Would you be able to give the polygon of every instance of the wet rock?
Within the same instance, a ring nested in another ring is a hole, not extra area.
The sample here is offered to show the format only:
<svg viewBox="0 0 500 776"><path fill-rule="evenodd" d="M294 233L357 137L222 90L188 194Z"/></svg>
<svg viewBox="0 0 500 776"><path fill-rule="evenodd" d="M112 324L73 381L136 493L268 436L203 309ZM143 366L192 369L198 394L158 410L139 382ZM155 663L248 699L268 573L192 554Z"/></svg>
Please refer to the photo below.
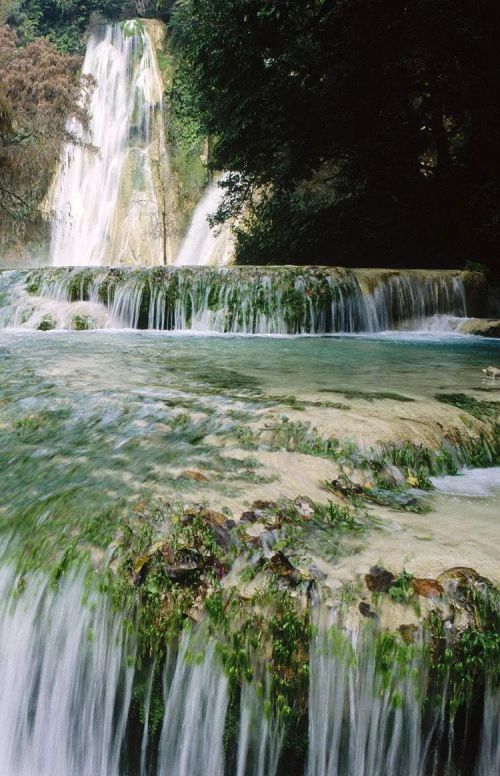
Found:
<svg viewBox="0 0 500 776"><path fill-rule="evenodd" d="M266 526L261 523L257 522L251 524L246 527L245 531L246 535L255 538L261 537L261 535L267 531Z"/></svg>
<svg viewBox="0 0 500 776"><path fill-rule="evenodd" d="M205 483L210 481L205 475L198 471L194 470L185 470L179 475L177 479L182 480L188 480L198 482L203 482Z"/></svg>
<svg viewBox="0 0 500 776"><path fill-rule="evenodd" d="M371 606L367 603L363 601L362 600L359 604L359 610L363 617L374 619L378 616L371 610Z"/></svg>
<svg viewBox="0 0 500 776"><path fill-rule="evenodd" d="M278 508L278 506L275 502L262 500L255 500L252 505L252 510L274 510Z"/></svg>
<svg viewBox="0 0 500 776"><path fill-rule="evenodd" d="M167 575L173 580L186 582L200 575L207 568L207 564L209 559L205 557L195 549L187 548L177 552L174 557L167 548L165 555L165 564L164 569Z"/></svg>
<svg viewBox="0 0 500 776"><path fill-rule="evenodd" d="M396 578L393 573L379 566L370 567L370 572L364 576L366 585L371 592L380 592L387 593Z"/></svg>
<svg viewBox="0 0 500 776"><path fill-rule="evenodd" d="M414 624L403 624L399 626L398 630L405 644L409 645L414 643L415 635L418 631L418 627Z"/></svg>
<svg viewBox="0 0 500 776"><path fill-rule="evenodd" d="M298 569L296 569L285 555L280 550L267 561L266 566L270 571L291 586L297 585L301 580L301 575Z"/></svg>
<svg viewBox="0 0 500 776"><path fill-rule="evenodd" d="M497 338L500 337L500 319L484 319L481 318L477 319L473 319L466 322L460 327L460 333L486 337L493 337Z"/></svg>
<svg viewBox="0 0 500 776"><path fill-rule="evenodd" d="M339 480L336 479L326 483L326 487L329 491L340 494L345 497L349 497L353 495L361 495L365 493L365 490L360 484L352 482L347 485Z"/></svg>
<svg viewBox="0 0 500 776"><path fill-rule="evenodd" d="M413 578L412 582L414 594L424 597L429 598L439 597L443 595L443 587L437 580L426 578Z"/></svg>
<svg viewBox="0 0 500 776"><path fill-rule="evenodd" d="M243 512L240 518L240 522L243 523L253 523L257 522L257 517L254 511L246 511L244 512Z"/></svg>
<svg viewBox="0 0 500 776"><path fill-rule="evenodd" d="M492 586L492 583L487 579L479 575L477 571L469 567L452 567L437 577L438 581L443 588L445 593L451 596L456 596L461 597L469 591L473 589L484 590Z"/></svg>

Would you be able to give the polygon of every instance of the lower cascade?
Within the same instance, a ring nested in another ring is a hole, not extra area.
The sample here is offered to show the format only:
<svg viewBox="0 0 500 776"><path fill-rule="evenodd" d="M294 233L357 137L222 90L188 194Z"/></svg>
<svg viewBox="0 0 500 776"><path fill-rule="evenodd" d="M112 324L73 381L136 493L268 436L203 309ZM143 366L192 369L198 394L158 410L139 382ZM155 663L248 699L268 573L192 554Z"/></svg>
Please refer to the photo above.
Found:
<svg viewBox="0 0 500 776"><path fill-rule="evenodd" d="M41 329L110 328L193 331L241 334L317 334L375 332L397 329L415 330L424 329L451 330L467 315L467 294L462 273L406 271L374 273L323 268L189 267L159 267L154 269L88 268L41 269L28 272L3 273L0 280L5 289L5 300L0 310L0 326Z"/></svg>
<svg viewBox="0 0 500 776"><path fill-rule="evenodd" d="M420 637L411 648L390 651L387 640L370 625L352 632L324 614L310 645L310 678L303 708L297 708L298 722L293 738L286 735L286 721L270 698L269 678L264 667L255 667L252 678L235 685L223 667L223 642L207 632L203 623L182 635L158 661L146 666L138 660L132 612L116 612L103 594L86 590L79 575L71 575L55 587L41 576L25 583L4 565L0 579L4 606L0 626L0 663L2 698L0 709L0 774L7 776L51 776L55 773L81 776L267 776L290 772L307 776L422 776L438 773L490 776L500 767L500 746L497 735L500 695L485 678L483 707L474 711L475 719L450 721L445 714L446 676L441 686L430 683L428 654ZM306 752L297 736L309 741ZM470 771L471 756L478 765Z"/></svg>

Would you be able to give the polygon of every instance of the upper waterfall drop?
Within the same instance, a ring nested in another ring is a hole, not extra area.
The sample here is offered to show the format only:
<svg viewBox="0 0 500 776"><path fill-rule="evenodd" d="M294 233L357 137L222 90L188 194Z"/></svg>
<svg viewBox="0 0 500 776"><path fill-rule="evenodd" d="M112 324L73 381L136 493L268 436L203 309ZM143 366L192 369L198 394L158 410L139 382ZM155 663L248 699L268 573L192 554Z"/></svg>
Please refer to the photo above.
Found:
<svg viewBox="0 0 500 776"><path fill-rule="evenodd" d="M90 124L86 130L75 119L70 120L70 129L81 141L81 145L67 144L64 148L54 186L51 249L51 264L59 266L145 265L157 265L167 262L170 251L169 238L162 233L162 214L168 209L161 182L169 178L162 110L163 87L151 38L147 29L140 20L97 27L90 35L82 72L95 82L90 103Z"/></svg>

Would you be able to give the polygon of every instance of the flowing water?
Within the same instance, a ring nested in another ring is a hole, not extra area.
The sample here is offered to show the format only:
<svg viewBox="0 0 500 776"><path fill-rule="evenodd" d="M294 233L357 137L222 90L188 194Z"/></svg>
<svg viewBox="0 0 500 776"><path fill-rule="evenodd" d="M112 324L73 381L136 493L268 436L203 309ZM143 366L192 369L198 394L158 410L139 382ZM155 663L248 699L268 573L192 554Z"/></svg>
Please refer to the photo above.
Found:
<svg viewBox="0 0 500 776"><path fill-rule="evenodd" d="M152 673L143 711L138 717L134 689L146 682L134 666L135 636L124 623L134 619L133 613L118 613L76 573L54 586L40 571L21 576L13 568L20 553L47 552L65 533L85 526L88 519L113 526L113 510L148 492L167 498L213 497L235 509L242 508L251 490L280 492L280 481L269 482L264 453L242 451L235 432L261 412L273 411L283 390L303 400L336 398L370 407L392 401L388 413L402 412L447 388L493 398L497 391L480 370L499 357L497 343L460 338L405 339L397 334L389 338L304 338L186 337L150 332L2 332L0 343L0 428L2 595L5 603L0 624L0 775L7 776L66 774L80 776L273 776L288 766L281 722L269 715L261 683L247 682L240 695L237 732L231 726L230 690L214 644L201 633L188 635L170 650L159 669L162 679L160 720ZM375 650L370 633L345 632L339 624L336 638L318 635L311 645L308 754L294 772L310 776L423 776L446 773L442 764L455 749L441 725L438 709L429 719L419 689L426 682L426 662L417 651L409 671L396 664L384 686L375 668ZM486 693L474 744L475 764L462 775L493 776L500 755L496 734L500 700L492 689ZM464 500L453 504L455 526L475 520ZM178 479L183 468L206 472L208 484ZM445 478L435 499L454 499ZM490 498L499 499L493 476ZM354 398L364 388L367 398ZM457 536L457 553L464 550Z"/></svg>
<svg viewBox="0 0 500 776"><path fill-rule="evenodd" d="M322 268L197 268L179 267L135 270L89 269L38 270L30 273L3 272L0 276L0 326L35 328L121 328L274 335L378 332L395 329L439 331L456 331L467 316L467 293L460 273L402 272L376 276L367 286L364 272ZM2 287L5 301L2 305Z"/></svg>
<svg viewBox="0 0 500 776"><path fill-rule="evenodd" d="M161 213L165 206L159 195L159 180L169 180L169 170L166 155L162 111L163 88L151 39L141 21L97 27L91 34L82 71L94 81L89 108L91 121L88 129L80 126L73 120L69 123L72 133L80 138L81 145L68 144L64 149L54 185L52 207L54 212L50 256L52 265L83 265L100 266L106 264L163 264Z"/></svg>
<svg viewBox="0 0 500 776"><path fill-rule="evenodd" d="M210 228L209 217L215 214L221 202L224 192L216 182L208 186L204 195L195 209L189 228L174 262L178 266L205 266L209 265L222 266L229 263L232 257L232 246L229 227L225 227L217 229Z"/></svg>

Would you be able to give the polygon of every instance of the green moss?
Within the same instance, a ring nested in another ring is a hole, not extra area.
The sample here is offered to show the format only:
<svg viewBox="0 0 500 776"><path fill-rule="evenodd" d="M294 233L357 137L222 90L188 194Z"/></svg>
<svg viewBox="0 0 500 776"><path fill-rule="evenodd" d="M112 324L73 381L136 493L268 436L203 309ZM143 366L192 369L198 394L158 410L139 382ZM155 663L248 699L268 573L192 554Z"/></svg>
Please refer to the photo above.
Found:
<svg viewBox="0 0 500 776"><path fill-rule="evenodd" d="M491 420L498 421L500 414L500 402L479 400L462 393L455 394L437 394L435 398L439 401L456 407L480 420Z"/></svg>
<svg viewBox="0 0 500 776"><path fill-rule="evenodd" d="M363 399L371 402L375 400L380 400L385 399L405 403L410 403L415 401L414 399L394 392L376 391L364 391L354 390L340 391L328 389L322 389L322 392L335 393L339 393L343 395L348 399Z"/></svg>
<svg viewBox="0 0 500 776"><path fill-rule="evenodd" d="M93 328L93 322L90 316L84 315L74 315L72 321L72 326L75 330L80 331L84 331L89 330Z"/></svg>
<svg viewBox="0 0 500 776"><path fill-rule="evenodd" d="M55 319L50 315L48 314L43 316L36 328L40 331L47 331L55 329L57 325Z"/></svg>

